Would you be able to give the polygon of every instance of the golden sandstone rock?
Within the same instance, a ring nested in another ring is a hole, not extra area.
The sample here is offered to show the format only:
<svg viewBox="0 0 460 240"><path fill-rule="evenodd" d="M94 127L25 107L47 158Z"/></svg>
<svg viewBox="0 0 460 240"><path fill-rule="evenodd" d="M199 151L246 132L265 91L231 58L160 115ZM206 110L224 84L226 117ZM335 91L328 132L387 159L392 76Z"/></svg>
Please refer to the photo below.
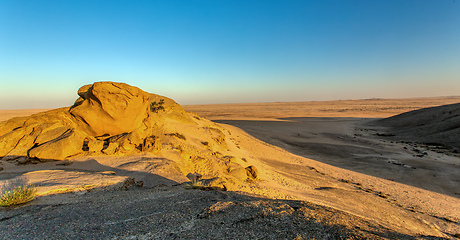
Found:
<svg viewBox="0 0 460 240"><path fill-rule="evenodd" d="M82 151L82 142L85 137L85 133L77 129L67 129L63 134L56 138L46 142L38 145L34 145L28 152L28 157L32 158L45 159L56 159L61 160L79 153Z"/></svg>
<svg viewBox="0 0 460 240"><path fill-rule="evenodd" d="M245 162L236 157L229 159L219 152L230 152L226 138L225 129L210 121L199 117L195 114L185 112L180 105L171 99L161 96L147 93L138 88L123 83L105 82L97 82L90 85L85 85L78 90L79 97L71 107L57 109L40 113L27 117L14 118L0 124L0 160L5 161L13 161L17 164L27 164L57 160L67 160L73 157L98 155L123 156L149 153L151 157L145 160L145 168L141 171L165 172L178 174L185 178L186 173L195 172L203 176L203 180L207 180L220 185L220 189L227 189L232 184L237 184L248 179L257 179L256 170L245 168Z"/></svg>
<svg viewBox="0 0 460 240"><path fill-rule="evenodd" d="M73 116L81 122L80 125L84 127L91 136L98 136L106 134L111 135L115 135L132 131L140 127L144 119L148 117L150 104L150 95L136 87L133 87L123 83L102 82L98 82L90 86L86 85L79 89L78 93L81 99L77 100L75 104L69 111Z"/></svg>
<svg viewBox="0 0 460 240"><path fill-rule="evenodd" d="M8 157L13 158L23 156L30 157L29 153L34 148L44 149L51 144L56 147L64 147L53 150L50 156L44 156L43 160L48 159L62 159L75 153L74 146L62 146L65 138L72 137L72 143L74 143L80 134L76 134L74 130L77 126L68 112L68 108L61 108L42 113L37 114L27 117L14 118L0 124L0 144L3 148L0 148L0 157ZM69 154L63 153L69 150ZM39 151L34 150L37 155Z"/></svg>
<svg viewBox="0 0 460 240"><path fill-rule="evenodd" d="M56 109L26 117L14 118L0 124L0 146L0 157L6 157L13 159L22 156L39 159L43 161L50 160L62 160L82 153L86 150L92 152L102 152L105 143L102 139L96 140L94 136L111 136L130 133L143 126L150 113L150 94L143 91L138 88L123 83L105 82L97 82L91 85L85 85L78 90L79 98L72 107ZM125 144L124 149L133 150L132 144ZM86 142L85 147L85 139L92 139Z"/></svg>

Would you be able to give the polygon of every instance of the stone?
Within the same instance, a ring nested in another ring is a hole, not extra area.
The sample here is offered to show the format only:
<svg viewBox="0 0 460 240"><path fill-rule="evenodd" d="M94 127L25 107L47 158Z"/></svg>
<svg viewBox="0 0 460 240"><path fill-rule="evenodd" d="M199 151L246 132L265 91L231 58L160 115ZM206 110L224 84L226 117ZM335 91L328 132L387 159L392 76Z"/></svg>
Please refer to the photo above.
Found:
<svg viewBox="0 0 460 240"><path fill-rule="evenodd" d="M198 181L202 179L202 175L201 174L194 172L196 173L188 173L186 177L193 182L194 182Z"/></svg>
<svg viewBox="0 0 460 240"><path fill-rule="evenodd" d="M73 162L66 159L67 160L63 160L55 164L57 166L68 166L72 164Z"/></svg>
<svg viewBox="0 0 460 240"><path fill-rule="evenodd" d="M83 86L78 90L78 98L72 107L62 108L39 113L31 116L14 118L4 122L0 122L0 158L5 160L26 157L44 161L61 160L81 154L85 155L100 152L107 154L132 154L140 151L151 152L156 152L162 149L163 140L159 137L164 135L163 127L166 119L191 124L195 124L178 104L171 99L161 96L147 93L138 88L123 83L107 82L96 82L96 83ZM151 112L151 101L155 101L163 107L161 111Z"/></svg>
<svg viewBox="0 0 460 240"><path fill-rule="evenodd" d="M117 142L119 143L119 150L122 152L132 152L137 150L141 150L142 142L143 144L143 139L142 134L143 136L142 130L137 129L135 130L122 136L123 137L118 138Z"/></svg>
<svg viewBox="0 0 460 240"><path fill-rule="evenodd" d="M225 161L234 162L238 161L236 160L238 159L234 156L230 156L228 155L223 157Z"/></svg>
<svg viewBox="0 0 460 240"><path fill-rule="evenodd" d="M41 144L51 141L58 138L62 136L72 130L68 127L59 127L55 128L49 128L45 130L41 130L43 131L37 137L34 142L34 143Z"/></svg>
<svg viewBox="0 0 460 240"><path fill-rule="evenodd" d="M130 153L136 151L136 149L137 149L135 144L132 144L128 141L123 141L118 148L117 151L121 153Z"/></svg>
<svg viewBox="0 0 460 240"><path fill-rule="evenodd" d="M81 189L77 190L73 193L75 193L75 195L81 196L86 194L87 192L88 194L88 190L84 189L79 190Z"/></svg>
<svg viewBox="0 0 460 240"><path fill-rule="evenodd" d="M158 137L157 137L153 135L151 136L146 137L143 141L142 147L142 151L147 151L152 152L160 149L161 145L158 140Z"/></svg>
<svg viewBox="0 0 460 240"><path fill-rule="evenodd" d="M86 98L88 90L92 87L93 84L88 84L86 85L85 85L79 88L77 92L77 93L81 98L86 99L87 97Z"/></svg>
<svg viewBox="0 0 460 240"><path fill-rule="evenodd" d="M252 166L249 166L245 168L247 172L247 176L251 179L255 180L258 179L259 175L258 177L258 171L255 167L251 165Z"/></svg>
<svg viewBox="0 0 460 240"><path fill-rule="evenodd" d="M229 166L227 170L230 175L238 179L239 180L244 180L248 178L247 172L248 171L239 164L234 162L229 162L228 165Z"/></svg>
<svg viewBox="0 0 460 240"><path fill-rule="evenodd" d="M3 156L5 161L6 159L7 161L6 157L12 150L16 148L17 144L21 141L24 136L23 132L21 131L13 131L1 136L0 137L0 147L0 156ZM7 157L10 158L17 158L17 156L11 156L11 155Z"/></svg>
<svg viewBox="0 0 460 240"><path fill-rule="evenodd" d="M70 108L70 112L80 123L85 129L88 134L92 136L100 136L107 134L111 136L131 132L142 125L144 119L148 117L150 110L150 95L136 87L130 86L124 83L106 82L95 82L91 87L83 86L79 91L79 96L84 99L81 103Z"/></svg>
<svg viewBox="0 0 460 240"><path fill-rule="evenodd" d="M119 144L116 142L110 142L107 148L101 151L104 153L108 155L113 155L115 152L116 154L117 148L118 150Z"/></svg>
<svg viewBox="0 0 460 240"><path fill-rule="evenodd" d="M139 187L137 188L143 187L143 181L136 181L135 178L128 177L126 180L117 187L120 190L128 190L132 188L133 187Z"/></svg>
<svg viewBox="0 0 460 240"><path fill-rule="evenodd" d="M28 152L28 156L32 158L37 158L47 160L63 160L69 157L77 154L82 152L82 146L86 135L79 130L73 129L69 129L66 133L57 138L32 148Z"/></svg>
<svg viewBox="0 0 460 240"><path fill-rule="evenodd" d="M104 141L91 138L88 142L88 148L90 152L101 152L103 150L104 146Z"/></svg>
<svg viewBox="0 0 460 240"><path fill-rule="evenodd" d="M112 171L104 171L100 172L97 172L103 175L116 175L116 172Z"/></svg>
<svg viewBox="0 0 460 240"><path fill-rule="evenodd" d="M229 184L222 178L220 177L216 177L210 179L202 180L202 183L204 187L203 191L204 190L212 190L227 191L228 189L227 185Z"/></svg>
<svg viewBox="0 0 460 240"><path fill-rule="evenodd" d="M76 123L72 121L73 117L68 112L68 108L62 108L40 113L28 117L18 118L14 118L0 124L0 149L0 157L6 157L6 156L14 158L19 157L24 157L28 156L28 152L39 145L52 141L59 138L69 129L76 127Z"/></svg>
<svg viewBox="0 0 460 240"><path fill-rule="evenodd" d="M33 127L27 126L29 127L24 127L6 134L0 138L0 143L2 147L0 147L0 156L11 158L15 158L23 156L27 156L28 150L36 144L34 142L41 132L41 128L37 127Z"/></svg>
<svg viewBox="0 0 460 240"><path fill-rule="evenodd" d="M30 162L30 158L26 157L19 157L17 160L17 165L26 164Z"/></svg>

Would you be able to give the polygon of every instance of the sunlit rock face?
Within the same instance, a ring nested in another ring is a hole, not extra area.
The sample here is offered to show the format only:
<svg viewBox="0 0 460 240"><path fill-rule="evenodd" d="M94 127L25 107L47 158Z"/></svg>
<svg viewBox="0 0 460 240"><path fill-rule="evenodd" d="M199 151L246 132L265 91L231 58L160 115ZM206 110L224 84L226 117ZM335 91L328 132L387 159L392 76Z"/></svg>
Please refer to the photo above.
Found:
<svg viewBox="0 0 460 240"><path fill-rule="evenodd" d="M98 136L122 136L116 140L127 142L126 147L121 143L116 143L125 149L135 149L135 145L130 142L134 137L144 138L143 133L148 134L153 131L146 131L146 124L152 126L149 120L150 114L150 101L151 95L138 88L124 83L104 82L98 82L81 87L78 91L79 98L71 108L62 108L40 113L27 117L14 118L0 124L0 158L7 160L21 158L23 163L27 159L40 161L55 160L60 160L81 154L100 152L106 148L108 143L94 137ZM117 152L118 148L112 151Z"/></svg>
<svg viewBox="0 0 460 240"><path fill-rule="evenodd" d="M98 82L91 85L86 85L80 88L78 92L80 97L70 109L70 113L81 122L81 124L89 134L93 136L110 135L115 135L130 132L138 128L142 125L144 119L148 117L150 104L150 94L147 93L136 87L130 86L124 83L104 82Z"/></svg>
<svg viewBox="0 0 460 240"><path fill-rule="evenodd" d="M11 119L5 122L0 123L0 157L3 157L3 160L11 160L15 158L32 158L43 157L43 160L50 159L63 159L68 156L74 155L81 151L79 142L83 141L86 133L78 129L78 127L72 116L68 112L69 108L61 108L25 117L20 117Z"/></svg>
<svg viewBox="0 0 460 240"><path fill-rule="evenodd" d="M23 164L27 159L35 161L60 160L75 156L92 154L123 155L145 151L152 152L159 151L162 147L161 142L168 142L167 131L174 131L178 124L188 124L187 126L196 126L196 124L180 106L169 98L145 92L138 88L124 83L106 82L97 82L81 87L78 91L79 97L73 106L40 113L27 117L14 118L0 124L0 159L8 161L20 159Z"/></svg>
<svg viewBox="0 0 460 240"><path fill-rule="evenodd" d="M123 83L105 82L82 86L78 91L79 97L73 106L40 113L31 116L15 118L0 123L0 160L18 165L91 156L125 156L137 154L155 156L139 163L140 171L150 171L155 174L164 174L182 179L189 173L197 172L211 180L205 184L225 189L248 180L256 180L257 176L247 163L248 156L238 158L232 153L242 154L237 146L231 141L227 141L226 129L193 113L185 112L181 106L171 99L159 95L147 93L138 88ZM224 181L227 187L222 187Z"/></svg>

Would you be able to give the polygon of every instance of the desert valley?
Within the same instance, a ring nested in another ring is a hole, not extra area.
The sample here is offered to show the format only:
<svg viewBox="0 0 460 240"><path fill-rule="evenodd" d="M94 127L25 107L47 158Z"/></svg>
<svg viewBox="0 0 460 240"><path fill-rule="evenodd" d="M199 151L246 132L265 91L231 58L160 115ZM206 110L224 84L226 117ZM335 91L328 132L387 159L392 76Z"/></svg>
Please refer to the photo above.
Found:
<svg viewBox="0 0 460 240"><path fill-rule="evenodd" d="M196 239L460 239L460 97L417 98L411 99L378 99L331 101L198 105L181 106L172 99L122 83L99 82L79 88L79 97L72 107L49 110L0 110L0 185L3 192L15 186L35 186L38 197L20 206L0 208L1 239Z"/></svg>

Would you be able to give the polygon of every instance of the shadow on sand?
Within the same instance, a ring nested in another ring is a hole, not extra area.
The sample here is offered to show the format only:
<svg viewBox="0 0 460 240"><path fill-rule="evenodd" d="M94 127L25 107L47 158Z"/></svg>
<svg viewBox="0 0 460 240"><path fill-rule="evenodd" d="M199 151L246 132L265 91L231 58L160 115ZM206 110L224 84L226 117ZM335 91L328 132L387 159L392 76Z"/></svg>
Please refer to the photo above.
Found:
<svg viewBox="0 0 460 240"><path fill-rule="evenodd" d="M34 179L33 185L38 188L43 187L50 187L60 184L59 177L62 177L66 184L72 183L72 181L84 183L85 180L92 181L105 181L104 177L108 178L116 176L121 178L125 177L133 183L147 187L164 186L168 186L177 185L177 182L156 174L144 171L132 171L108 166L101 164L96 159L90 159L83 161L65 161L50 159L31 159L24 164L15 163L14 170L6 171L0 171L0 181L3 182L3 189L8 189L14 186L20 186L29 184L27 175L36 173L44 179ZM121 166L138 163L144 161L148 161L152 165L161 163L164 160L160 158L153 158L139 157L139 159L124 163ZM14 160L9 163L22 159L27 159L27 156L16 156L18 157L8 156ZM59 172L60 176L56 176L56 172ZM91 180L93 176L97 177L93 180Z"/></svg>
<svg viewBox="0 0 460 240"><path fill-rule="evenodd" d="M176 182L158 175L145 172L127 170L105 166L93 159L66 165L61 161L50 160L33 165L33 170L20 171L21 166L25 169L31 165L18 166L19 170L13 173L0 172L0 180L15 179L29 172L45 170L62 170L68 173L77 172L98 174L102 172L112 171L118 176L125 176L145 181L144 187L120 188L104 191L92 189L83 194L68 193L40 197L36 200L20 207L0 209L0 221L3 226L2 237L6 239L61 239L65 238L78 239L195 239L298 239L306 238L331 239L373 239L377 238L398 239L415 239L415 236L401 234L372 221L335 209L303 201L291 200L278 200L252 196L235 192L187 190ZM437 239L429 236L417 236L418 239ZM153 162L162 160L153 158ZM134 160L125 164L134 164Z"/></svg>
<svg viewBox="0 0 460 240"><path fill-rule="evenodd" d="M437 161L436 157L427 155L422 156L418 153L421 149L394 141L390 141L385 136L379 135L372 129L367 128L366 124L374 119L350 118L310 118L286 118L281 121L222 120L216 120L215 122L231 125L240 128L254 137L269 144L282 148L292 153L337 167L372 176L398 182L427 190L460 198L458 190L460 164L455 164Z"/></svg>

